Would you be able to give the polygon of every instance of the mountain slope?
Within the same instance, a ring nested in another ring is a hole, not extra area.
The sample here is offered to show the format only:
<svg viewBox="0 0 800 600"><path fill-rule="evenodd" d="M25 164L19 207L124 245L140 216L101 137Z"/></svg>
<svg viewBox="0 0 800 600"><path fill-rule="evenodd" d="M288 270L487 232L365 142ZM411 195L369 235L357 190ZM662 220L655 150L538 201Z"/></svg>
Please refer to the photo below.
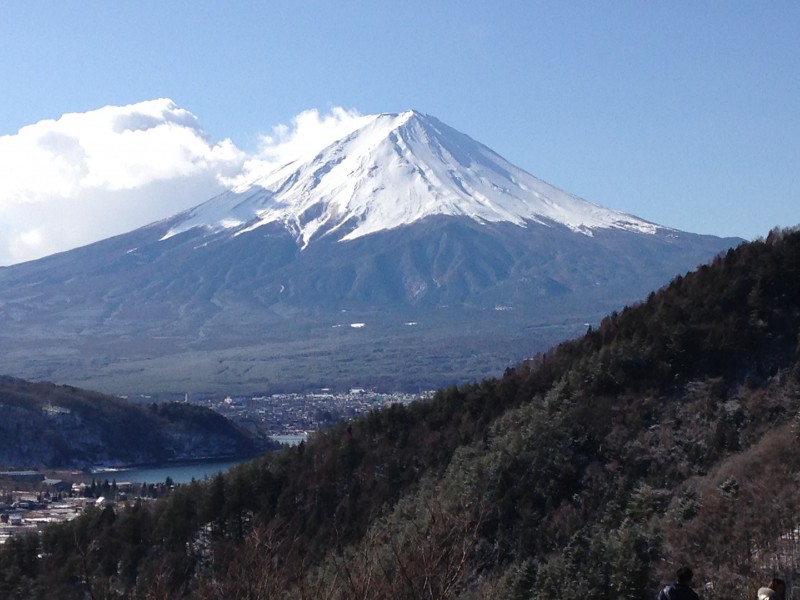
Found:
<svg viewBox="0 0 800 600"><path fill-rule="evenodd" d="M206 391L243 393L325 386L376 386L413 390L487 376L562 339L575 335L607 312L632 302L739 241L679 232L585 202L532 177L483 146L430 117L411 112L365 118L358 128L342 139L173 218L86 247L0 271L0 341L13 350L4 355L0 370L29 378L55 380L117 393Z"/></svg>
<svg viewBox="0 0 800 600"><path fill-rule="evenodd" d="M594 229L612 228L653 234L659 227L641 219L594 205L551 186L509 163L489 149L432 117L413 111L397 114L383 114L365 118L366 122L351 134L323 149L311 159L292 161L192 210L174 225L167 236L199 226L215 231L226 230L242 233L269 223L281 223L295 235L303 249L314 238L329 234L339 240L352 240L369 234L411 224L434 215L463 216L480 223L507 222L523 227L529 222L566 225L569 229L591 235Z"/></svg>
<svg viewBox="0 0 800 600"><path fill-rule="evenodd" d="M207 485L184 486L149 512L140 507L111 519L93 515L51 532L39 545L21 542L0 552L0 592L12 598L36 597L37 590L59 590L62 598L83 597L88 586L93 593L144 598L147 594L276 598L564 598L649 598L686 561L696 570L695 586L720 597L745 600L765 581L777 574L792 584L800 568L794 531L798 510L796 490L800 469L796 426L800 391L800 231L788 231L732 250L712 264L680 278L639 305L608 316L597 329L506 372L502 378L441 390L431 401L391 407L320 434L299 447L249 463Z"/></svg>
<svg viewBox="0 0 800 600"><path fill-rule="evenodd" d="M176 403L146 406L134 404L121 399L70 387L41 383L33 383L0 376L0 408L3 416L0 425L0 468L85 468L100 464L111 466L159 463L174 460L223 456L246 456L255 454L263 444L216 413L199 407Z"/></svg>

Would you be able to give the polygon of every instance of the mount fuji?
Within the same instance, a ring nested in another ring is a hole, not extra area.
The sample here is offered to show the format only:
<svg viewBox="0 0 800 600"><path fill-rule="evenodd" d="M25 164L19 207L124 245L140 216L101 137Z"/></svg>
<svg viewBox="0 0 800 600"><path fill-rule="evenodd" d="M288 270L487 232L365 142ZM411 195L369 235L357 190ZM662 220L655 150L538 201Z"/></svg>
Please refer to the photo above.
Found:
<svg viewBox="0 0 800 600"><path fill-rule="evenodd" d="M359 386L418 389L492 375L524 357L583 330L606 313L631 303L742 240L681 232L587 202L534 177L481 144L432 117L411 111L360 117L347 136L287 163L252 173L250 180L181 214L117 237L35 261L0 269L0 341L5 348L0 371L31 379L48 379L116 393L254 393L326 386Z"/></svg>
<svg viewBox="0 0 800 600"><path fill-rule="evenodd" d="M229 230L238 235L269 223L280 222L296 236L302 249L314 239L329 233L344 241L414 223L431 216L468 217L479 223L509 222L525 228L527 222L563 225L574 231L590 235L593 229L613 228L655 234L657 227L640 219L591 204L556 188L515 167L489 149L432 117L411 110L400 114L386 114L367 117L356 131L303 162L298 160L256 177L250 182L191 211L174 225L167 237L199 225L211 231Z"/></svg>

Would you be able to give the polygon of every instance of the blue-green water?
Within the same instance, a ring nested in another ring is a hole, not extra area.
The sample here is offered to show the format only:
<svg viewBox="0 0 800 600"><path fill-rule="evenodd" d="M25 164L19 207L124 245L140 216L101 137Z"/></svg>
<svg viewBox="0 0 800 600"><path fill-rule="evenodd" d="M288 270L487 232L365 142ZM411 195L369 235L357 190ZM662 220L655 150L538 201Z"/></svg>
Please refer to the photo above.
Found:
<svg viewBox="0 0 800 600"><path fill-rule="evenodd" d="M118 483L126 482L133 483L163 483L168 476L176 483L186 483L195 480L199 481L207 478L211 478L218 473L227 471L235 465L245 462L250 459L236 459L232 460L196 461L185 463L169 463L150 467L99 471L93 474L95 478L101 480L114 480ZM287 434L272 436L274 440L284 444L295 445L306 439L306 434Z"/></svg>
<svg viewBox="0 0 800 600"><path fill-rule="evenodd" d="M118 483L126 482L135 483L163 483L168 476L176 483L187 483L193 479L200 480L212 477L218 473L227 471L232 467L249 459L238 459L234 460L182 463L173 463L144 468L138 468L101 471L94 474L95 478L102 480L114 480Z"/></svg>
<svg viewBox="0 0 800 600"><path fill-rule="evenodd" d="M271 435L272 440L276 441L283 444L296 445L303 441L307 440L307 434L282 434L278 435Z"/></svg>

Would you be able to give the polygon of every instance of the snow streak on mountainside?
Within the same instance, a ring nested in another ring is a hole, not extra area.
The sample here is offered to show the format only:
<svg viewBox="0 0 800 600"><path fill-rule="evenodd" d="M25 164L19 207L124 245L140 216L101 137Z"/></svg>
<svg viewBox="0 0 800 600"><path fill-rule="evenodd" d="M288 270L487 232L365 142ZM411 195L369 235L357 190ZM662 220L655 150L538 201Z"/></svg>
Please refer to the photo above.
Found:
<svg viewBox="0 0 800 600"><path fill-rule="evenodd" d="M214 232L225 230L237 235L270 223L282 223L304 248L315 238L329 234L340 240L349 240L412 223L433 215L464 216L479 222L510 222L524 228L529 221L544 225L561 224L576 232L592 236L593 230L612 228L653 235L659 227L636 217L592 204L552 186L514 166L488 148L432 117L412 111L375 115L358 121L358 128L342 139L322 149L312 158L297 160L272 170L181 215L174 221L164 239L193 228L202 227Z"/></svg>

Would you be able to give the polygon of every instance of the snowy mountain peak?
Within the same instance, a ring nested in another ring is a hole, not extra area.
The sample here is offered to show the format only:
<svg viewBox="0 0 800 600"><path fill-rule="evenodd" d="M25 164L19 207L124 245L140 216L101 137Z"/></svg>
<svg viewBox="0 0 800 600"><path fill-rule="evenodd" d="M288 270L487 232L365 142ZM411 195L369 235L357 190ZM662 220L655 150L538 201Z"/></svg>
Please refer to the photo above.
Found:
<svg viewBox="0 0 800 600"><path fill-rule="evenodd" d="M485 146L428 115L410 109L402 113L372 115L359 118L351 132L335 142L304 157L261 173L249 181L177 217L165 238L198 226L215 231L226 229L237 235L270 223L282 223L304 247L320 236L331 235L342 241L405 225L433 215L464 216L479 222L510 222L522 227L532 222L545 225L560 224L588 236L597 228L615 228L653 234L658 226L635 217L594 205L542 181L511 164Z"/></svg>

